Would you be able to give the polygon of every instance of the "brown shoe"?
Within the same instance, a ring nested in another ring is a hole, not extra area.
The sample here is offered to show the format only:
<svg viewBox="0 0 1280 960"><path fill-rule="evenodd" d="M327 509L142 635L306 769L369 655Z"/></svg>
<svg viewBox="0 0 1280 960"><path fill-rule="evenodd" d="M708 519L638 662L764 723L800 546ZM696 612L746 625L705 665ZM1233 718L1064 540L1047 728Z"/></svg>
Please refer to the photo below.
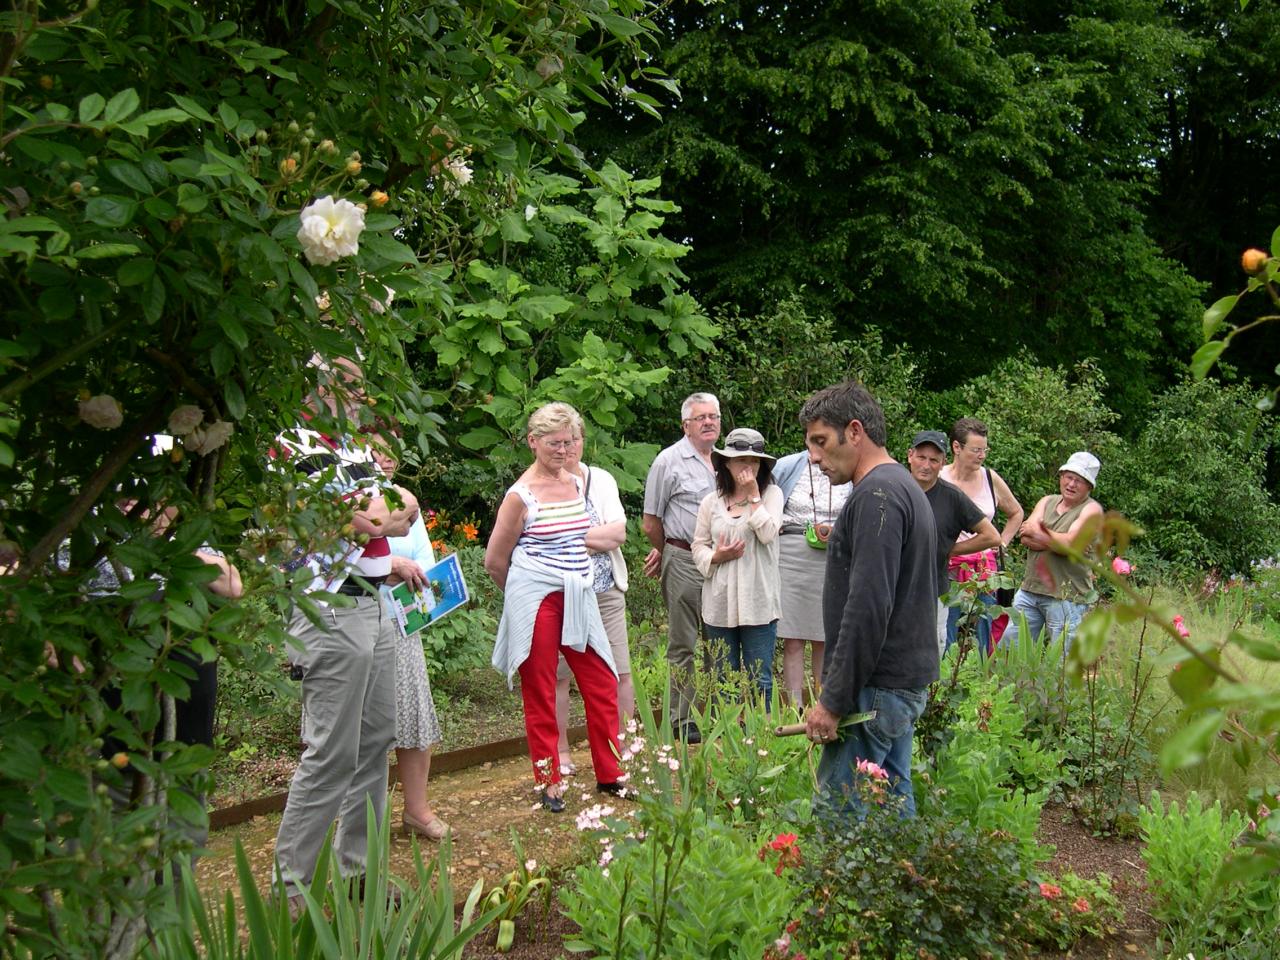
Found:
<svg viewBox="0 0 1280 960"><path fill-rule="evenodd" d="M450 833L450 826L437 815L433 815L428 821L421 821L406 812L403 816L402 823L403 832L411 835L415 834L432 842L439 842Z"/></svg>

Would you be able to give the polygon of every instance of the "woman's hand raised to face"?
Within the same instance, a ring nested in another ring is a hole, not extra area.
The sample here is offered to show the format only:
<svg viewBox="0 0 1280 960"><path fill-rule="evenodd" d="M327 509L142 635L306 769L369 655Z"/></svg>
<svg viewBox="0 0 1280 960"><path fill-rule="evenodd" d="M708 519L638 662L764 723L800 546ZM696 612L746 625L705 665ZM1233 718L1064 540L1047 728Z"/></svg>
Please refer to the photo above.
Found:
<svg viewBox="0 0 1280 960"><path fill-rule="evenodd" d="M757 496L759 492L757 478L759 466L757 461L751 458L751 462L742 464L734 464L731 468L731 473L735 481L738 490L751 496Z"/></svg>

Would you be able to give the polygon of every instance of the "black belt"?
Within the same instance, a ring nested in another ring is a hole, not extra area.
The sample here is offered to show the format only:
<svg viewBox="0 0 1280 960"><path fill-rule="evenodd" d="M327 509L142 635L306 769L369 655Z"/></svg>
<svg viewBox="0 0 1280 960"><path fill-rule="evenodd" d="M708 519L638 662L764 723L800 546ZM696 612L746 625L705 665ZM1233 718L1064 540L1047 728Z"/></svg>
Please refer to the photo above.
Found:
<svg viewBox="0 0 1280 960"><path fill-rule="evenodd" d="M691 545L689 541L680 538L666 537L665 539L665 543L686 551L691 551Z"/></svg>
<svg viewBox="0 0 1280 960"><path fill-rule="evenodd" d="M362 577L358 580L354 577L350 577L339 586L336 592L342 595L357 597L375 595L379 587L389 578L385 575L376 577Z"/></svg>
<svg viewBox="0 0 1280 960"><path fill-rule="evenodd" d="M790 523L783 523L780 528L780 534L803 534L807 531L805 525Z"/></svg>

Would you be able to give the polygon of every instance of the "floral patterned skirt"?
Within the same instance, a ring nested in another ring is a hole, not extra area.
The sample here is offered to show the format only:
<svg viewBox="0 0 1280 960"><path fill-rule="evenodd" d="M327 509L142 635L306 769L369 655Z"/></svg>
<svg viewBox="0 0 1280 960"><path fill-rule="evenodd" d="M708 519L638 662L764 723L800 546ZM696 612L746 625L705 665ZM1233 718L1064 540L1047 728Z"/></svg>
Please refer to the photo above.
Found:
<svg viewBox="0 0 1280 960"><path fill-rule="evenodd" d="M423 649L419 635L407 636L397 631L396 654L396 696L397 706L395 747L399 749L426 749L441 741L442 735L431 693Z"/></svg>

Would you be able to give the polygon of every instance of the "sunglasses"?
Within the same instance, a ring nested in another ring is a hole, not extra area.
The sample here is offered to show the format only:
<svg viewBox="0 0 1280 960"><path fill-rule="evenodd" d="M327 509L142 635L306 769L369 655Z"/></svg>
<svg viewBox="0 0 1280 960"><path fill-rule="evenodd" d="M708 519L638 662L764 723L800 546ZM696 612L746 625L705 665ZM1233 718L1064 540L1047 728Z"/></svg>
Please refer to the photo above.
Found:
<svg viewBox="0 0 1280 960"><path fill-rule="evenodd" d="M765 444L762 440L753 442L742 440L734 440L725 443L725 448L740 451L750 451L760 453L765 453Z"/></svg>

